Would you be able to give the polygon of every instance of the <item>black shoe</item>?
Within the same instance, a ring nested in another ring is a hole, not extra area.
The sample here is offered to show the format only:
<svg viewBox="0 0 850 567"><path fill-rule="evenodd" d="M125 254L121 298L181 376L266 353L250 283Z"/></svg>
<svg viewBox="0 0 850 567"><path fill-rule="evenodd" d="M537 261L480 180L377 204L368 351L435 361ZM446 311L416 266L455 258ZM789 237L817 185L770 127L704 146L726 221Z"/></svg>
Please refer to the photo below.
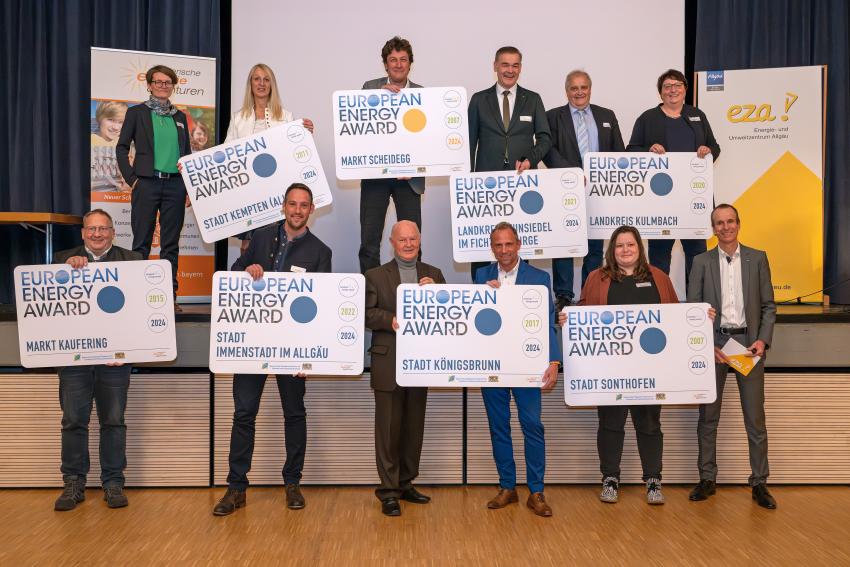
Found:
<svg viewBox="0 0 850 567"><path fill-rule="evenodd" d="M716 494L716 486L715 481L702 479L697 485L689 494L689 500L694 501L703 501L708 499L712 495Z"/></svg>
<svg viewBox="0 0 850 567"><path fill-rule="evenodd" d="M214 508L213 513L216 516L224 516L232 514L236 509L246 506L246 491L232 488L228 488L224 495Z"/></svg>
<svg viewBox="0 0 850 567"><path fill-rule="evenodd" d="M394 497L389 497L382 500L382 513L387 516L393 516L393 517L401 515L401 510L398 498Z"/></svg>
<svg viewBox="0 0 850 567"><path fill-rule="evenodd" d="M128 500L123 491L123 487L115 485L104 487L104 498L109 508L119 508L128 506Z"/></svg>
<svg viewBox="0 0 850 567"><path fill-rule="evenodd" d="M564 307L572 305L572 298L568 296L558 295L556 298L556 313L560 313Z"/></svg>
<svg viewBox="0 0 850 567"><path fill-rule="evenodd" d="M64 481L63 493L56 500L54 506L54 511L69 511L75 508L77 504L85 501L85 487L86 481L83 479L75 478Z"/></svg>
<svg viewBox="0 0 850 567"><path fill-rule="evenodd" d="M301 492L298 484L287 484L285 488L286 492L286 497L287 507L292 510L304 509L305 505L305 500Z"/></svg>
<svg viewBox="0 0 850 567"><path fill-rule="evenodd" d="M757 504L762 507L768 509L776 509L777 505L775 500L763 482L752 487L752 498L757 501Z"/></svg>
<svg viewBox="0 0 850 567"><path fill-rule="evenodd" d="M401 495L401 499L413 503L422 504L426 504L432 501L430 497L419 492L415 487L411 486L411 487L403 491Z"/></svg>

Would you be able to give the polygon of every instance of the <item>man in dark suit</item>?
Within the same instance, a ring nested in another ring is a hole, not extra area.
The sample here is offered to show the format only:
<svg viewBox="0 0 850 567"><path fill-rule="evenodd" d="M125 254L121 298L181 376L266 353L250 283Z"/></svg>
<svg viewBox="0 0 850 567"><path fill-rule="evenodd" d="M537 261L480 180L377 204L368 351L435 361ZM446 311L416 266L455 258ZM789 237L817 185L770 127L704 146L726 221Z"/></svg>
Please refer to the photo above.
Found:
<svg viewBox="0 0 850 567"><path fill-rule="evenodd" d="M124 418L132 366L116 362L103 365L74 366L59 368L59 396L62 412L61 461L64 489L54 506L55 511L68 511L84 500L87 475L89 471L88 430L93 400L96 404L100 428L100 460L102 485L107 506L113 508L128 506L128 501L123 489L125 479L123 471L126 467L126 429ZM82 238L84 245L54 254L53 263L65 263L74 269L82 269L90 263L142 260L141 254L112 245L115 232L111 216L100 208L87 213L83 218Z"/></svg>
<svg viewBox="0 0 850 567"><path fill-rule="evenodd" d="M427 387L403 387L396 384L396 332L398 328L396 317L396 290L401 283L444 284L445 280L440 269L418 261L420 250L420 235L416 224L410 221L399 221L394 225L390 239L394 252L394 260L366 272L365 326L372 331L371 354L371 383L375 398L375 448L377 468L381 483L375 492L382 504L382 513L389 516L400 516L399 498L414 503L428 503L431 499L417 490L412 484L418 473L423 438L427 396Z"/></svg>
<svg viewBox="0 0 850 567"><path fill-rule="evenodd" d="M282 272L331 272L331 250L308 230L307 223L314 210L312 192L305 184L293 183L285 192L283 212L285 219L254 232L248 248L234 263L231 271L245 270L255 280L261 279L265 271ZM229 459L228 490L214 508L213 514L219 516L229 515L237 509L246 505L246 493L249 483L247 475L250 470L254 446L255 424L267 375L235 374L233 381L234 412L230 444ZM305 501L299 486L305 457L307 440L306 411L304 404L306 386L304 374L275 376L283 408L286 451L286 459L282 472L285 485L287 508L294 510L305 508Z"/></svg>
<svg viewBox="0 0 850 567"><path fill-rule="evenodd" d="M361 241L359 256L361 273L380 265L380 242L383 235L387 210L391 197L395 207L397 220L411 220L421 229L421 196L425 190L425 177L391 179L361 179L360 209ZM423 88L408 79L413 57L412 47L408 40L395 36L386 42L381 53L387 76L367 81L363 85L362 89L386 89L395 93L404 88Z"/></svg>
<svg viewBox="0 0 850 567"><path fill-rule="evenodd" d="M497 50L493 66L498 81L494 86L474 94L470 100L468 109L469 137L472 171L477 172L515 169L519 173L530 168L536 168L551 146L550 130L542 100L537 93L523 88L517 84L522 65L522 55L516 47L506 46ZM488 263L475 261L470 268L474 278L477 269Z"/></svg>
<svg viewBox="0 0 850 567"><path fill-rule="evenodd" d="M486 505L491 509L499 509L518 501L516 487L516 474L510 426L510 399L513 394L524 438L527 478L530 493L526 505L539 516L550 517L553 513L544 496L545 451L544 430L541 419L541 389L534 387L517 387L511 388L485 387L481 390L488 418L494 458L499 475L500 488L498 494ZM549 364L543 375L542 389L552 389L556 383L560 356L560 351L555 332L555 312L550 289L550 279L547 273L531 266L519 258L521 243L515 228L508 222L500 222L493 229L490 236L492 250L497 262L480 268L475 274L474 283L487 285L496 288L506 285L545 285L549 306Z"/></svg>
<svg viewBox="0 0 850 567"><path fill-rule="evenodd" d="M565 85L568 104L546 112L552 138L552 146L543 159L548 168L583 167L583 160L586 152L624 152L625 146L614 111L590 103L592 84L589 74L582 70L574 70L567 74ZM557 312L574 299L573 283L573 260L568 258L552 259L553 283ZM582 287L590 272L602 266L603 240L591 238L588 242L588 254L583 258L582 273Z"/></svg>
<svg viewBox="0 0 850 567"><path fill-rule="evenodd" d="M721 349L729 340L737 340L754 356L763 357L746 377L735 370L748 439L750 462L752 473L749 479L753 498L762 508L775 509L776 503L766 486L769 470L767 454L768 446L764 405L764 356L771 342L776 315L776 309L768 259L765 252L741 245L738 240L740 221L738 212L732 205L720 204L711 213L713 231L718 240L718 246L695 257L689 280L687 298L689 302L708 302L717 312L714 322L714 334L717 394L715 403L700 405L698 427L700 482L690 493L689 500L702 501L715 493L717 472L716 453L716 439L724 387L729 369L729 360Z"/></svg>
<svg viewBox="0 0 850 567"><path fill-rule="evenodd" d="M172 264L173 291L176 297L178 268L179 240L183 225L187 196L184 184L177 167L177 159L191 153L189 133L185 114L177 109L169 100L178 81L175 71L163 65L156 65L146 72L146 79L150 96L149 100L128 109L116 148L116 159L124 181L132 187L131 204L131 226L133 234L133 250L142 254L145 259L149 256L154 234L158 211L160 226L160 257ZM130 145L135 143L135 158L131 165L129 158ZM181 311L175 300L175 311Z"/></svg>

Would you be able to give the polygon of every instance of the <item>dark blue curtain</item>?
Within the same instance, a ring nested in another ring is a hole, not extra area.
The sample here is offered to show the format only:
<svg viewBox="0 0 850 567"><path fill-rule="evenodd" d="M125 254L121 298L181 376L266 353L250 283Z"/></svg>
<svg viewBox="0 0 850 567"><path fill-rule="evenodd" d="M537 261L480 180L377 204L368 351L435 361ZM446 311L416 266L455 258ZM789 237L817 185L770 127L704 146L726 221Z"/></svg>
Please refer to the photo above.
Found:
<svg viewBox="0 0 850 567"><path fill-rule="evenodd" d="M824 187L825 231L824 284L835 288L827 292L834 303L850 304L850 282L840 283L850 277L850 125L850 10L847 0L710 0L697 3L695 71L816 65L828 65L828 95L826 113L826 154Z"/></svg>
<svg viewBox="0 0 850 567"><path fill-rule="evenodd" d="M81 214L89 209L89 152L90 46L214 57L220 62L217 76L221 77L222 31L222 0L3 0L0 4L0 78L0 211L36 211ZM12 271L15 265L44 262L44 239L17 226L0 226L0 303L11 303L13 294ZM71 246L80 240L78 228L57 230L56 249Z"/></svg>

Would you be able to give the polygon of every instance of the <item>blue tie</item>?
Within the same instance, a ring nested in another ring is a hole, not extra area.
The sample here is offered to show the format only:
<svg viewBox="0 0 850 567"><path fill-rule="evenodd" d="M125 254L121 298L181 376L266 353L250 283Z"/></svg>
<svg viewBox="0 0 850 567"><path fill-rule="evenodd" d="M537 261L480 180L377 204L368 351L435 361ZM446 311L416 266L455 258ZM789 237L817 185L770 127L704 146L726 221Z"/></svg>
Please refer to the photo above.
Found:
<svg viewBox="0 0 850 567"><path fill-rule="evenodd" d="M577 110L578 120L576 124L576 133L581 157L583 162L585 154L586 154L589 148L589 138L587 126L585 121L586 119L586 109Z"/></svg>

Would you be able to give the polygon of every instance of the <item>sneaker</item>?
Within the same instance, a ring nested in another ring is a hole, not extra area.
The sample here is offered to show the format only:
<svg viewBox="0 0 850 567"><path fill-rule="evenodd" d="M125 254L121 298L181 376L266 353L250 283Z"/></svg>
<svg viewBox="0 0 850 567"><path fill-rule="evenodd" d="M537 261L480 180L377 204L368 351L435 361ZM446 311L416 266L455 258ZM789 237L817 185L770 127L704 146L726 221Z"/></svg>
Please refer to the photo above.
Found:
<svg viewBox="0 0 850 567"><path fill-rule="evenodd" d="M608 476L604 478L603 483L602 490L598 498L603 502L610 503L614 503L618 502L618 485L619 483L617 478Z"/></svg>
<svg viewBox="0 0 850 567"><path fill-rule="evenodd" d="M128 506L128 500L123 491L123 487L114 485L104 487L104 498L109 508L119 508Z"/></svg>
<svg viewBox="0 0 850 567"><path fill-rule="evenodd" d="M54 506L54 511L69 511L74 509L77 504L85 501L85 479L74 478L65 481L63 492L56 500Z"/></svg>
<svg viewBox="0 0 850 567"><path fill-rule="evenodd" d="M655 478L651 478L646 481L647 493L647 502L651 505L663 505L665 501L662 491L661 483L660 479Z"/></svg>

